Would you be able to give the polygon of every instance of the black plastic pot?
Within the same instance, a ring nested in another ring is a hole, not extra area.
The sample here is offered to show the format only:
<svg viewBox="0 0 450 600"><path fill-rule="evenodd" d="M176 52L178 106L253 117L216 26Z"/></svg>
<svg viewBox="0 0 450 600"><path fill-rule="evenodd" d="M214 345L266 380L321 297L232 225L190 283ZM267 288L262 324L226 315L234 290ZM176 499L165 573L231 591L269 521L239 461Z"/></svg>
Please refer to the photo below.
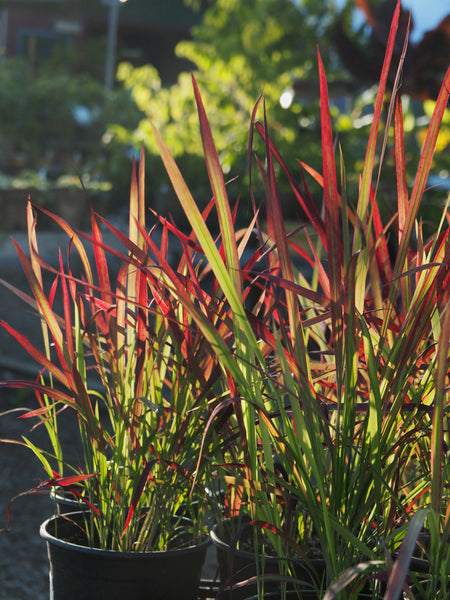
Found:
<svg viewBox="0 0 450 600"><path fill-rule="evenodd" d="M236 548L236 540L249 523L248 519L240 517L233 517L215 525L210 532L210 537L217 550L217 554L221 587L218 596L218 600L258 600L256 584L236 586L263 571L262 557L258 557L260 563L258 569L255 553ZM323 596L314 590L321 589L325 577L326 563L324 558L312 558L308 560L292 559L293 577L303 583L295 587L288 584L286 600L293 600L299 598L303 600L319 600ZM264 600L281 600L280 583L270 575L280 575L280 558L272 556L264 556ZM358 600L372 600L373 596L368 587L358 594Z"/></svg>
<svg viewBox="0 0 450 600"><path fill-rule="evenodd" d="M316 592L312 591L301 591L301 596L297 591L291 590L286 592L286 595L284 596L279 592L273 592L265 593L262 600L321 600L322 596ZM370 600L373 598L372 595L366 594L358 594L358 600ZM261 600L261 598L257 595L249 597L246 597L245 600ZM223 597L221 595L219 600L227 600L226 594L224 594Z"/></svg>
<svg viewBox="0 0 450 600"><path fill-rule="evenodd" d="M256 585L247 585L237 588L235 584L245 581L264 571L264 589L269 593L279 594L279 582L271 579L271 575L279 575L281 570L281 561L277 556L260 556L257 564L255 553L236 548L236 537L239 537L239 527L243 531L249 521L238 517L234 517L216 524L210 532L211 539L216 548L223 599L243 600L250 597L256 593ZM307 561L297 559L292 562L294 570L295 578L303 582L303 594L320 585L325 574L325 560L321 558L314 558Z"/></svg>
<svg viewBox="0 0 450 600"><path fill-rule="evenodd" d="M300 596L298 592L291 590L287 591L285 596L282 596L280 592L272 592L264 593L263 600L301 600L320 600L319 596L316 592L310 591L302 591ZM234 595L230 596L228 590L223 590L216 596L217 600L227 600L230 598L234 600L235 596ZM257 595L247 596L243 597L243 600L261 600L261 597Z"/></svg>
<svg viewBox="0 0 450 600"><path fill-rule="evenodd" d="M64 514L82 511L89 511L89 506L81 500L77 499L74 495L60 487L56 488L51 490L50 495L51 500L56 504L57 514Z"/></svg>
<svg viewBox="0 0 450 600"><path fill-rule="evenodd" d="M84 517L82 512L51 517L41 525L40 532L42 538L46 541L50 566L50 600L121 600L128 598L143 600L196 600L199 586L201 572L209 539L202 541L199 545L179 548L161 552L120 552L90 548L70 541L79 529Z"/></svg>
<svg viewBox="0 0 450 600"><path fill-rule="evenodd" d="M300 592L295 590L287 590L284 596L280 591L273 591L265 592L263 596L253 595L251 596L245 595L239 597L243 600L322 600L323 594L310 590L301 590ZM232 590L230 595L229 589L225 588L218 593L215 600L235 600L235 596L234 594L236 590ZM358 600L373 600L373 594L361 592L358 596Z"/></svg>

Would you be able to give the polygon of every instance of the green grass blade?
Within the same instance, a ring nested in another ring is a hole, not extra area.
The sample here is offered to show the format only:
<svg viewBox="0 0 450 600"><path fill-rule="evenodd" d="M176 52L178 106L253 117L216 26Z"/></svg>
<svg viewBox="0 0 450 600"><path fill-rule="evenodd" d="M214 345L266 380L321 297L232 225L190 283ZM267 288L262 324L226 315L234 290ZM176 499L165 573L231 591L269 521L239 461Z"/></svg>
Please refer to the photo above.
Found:
<svg viewBox="0 0 450 600"><path fill-rule="evenodd" d="M410 562L415 548L416 542L426 517L429 511L427 510L419 510L413 517L410 523L405 537L402 543L397 561L394 564L388 580L387 588L384 596L384 600L396 600L399 598L406 579Z"/></svg>
<svg viewBox="0 0 450 600"><path fill-rule="evenodd" d="M206 165L210 182L218 213L219 223L223 241L228 268L234 279L234 283L237 293L241 295L241 288L242 284L240 274L240 266L235 235L234 223L232 217L225 184L222 171L210 128L199 90L194 76L192 75L195 99L199 116L201 135Z"/></svg>
<svg viewBox="0 0 450 600"><path fill-rule="evenodd" d="M156 141L167 172L179 200L212 270L213 271L232 310L236 326L242 329L244 336L248 341L248 346L257 350L258 345L243 308L240 291L236 289L236 281L234 275L230 275L203 217L171 154L157 129L152 125Z"/></svg>
<svg viewBox="0 0 450 600"><path fill-rule="evenodd" d="M442 300L441 330L438 342L436 382L431 440L431 502L436 514L440 516L443 493L443 487L446 483L442 481L442 473L445 472L444 431L445 416L450 406L450 391L447 386L449 369L450 341L450 277L446 276L448 281L444 282L445 290ZM447 253L447 273L450 269L450 249Z"/></svg>

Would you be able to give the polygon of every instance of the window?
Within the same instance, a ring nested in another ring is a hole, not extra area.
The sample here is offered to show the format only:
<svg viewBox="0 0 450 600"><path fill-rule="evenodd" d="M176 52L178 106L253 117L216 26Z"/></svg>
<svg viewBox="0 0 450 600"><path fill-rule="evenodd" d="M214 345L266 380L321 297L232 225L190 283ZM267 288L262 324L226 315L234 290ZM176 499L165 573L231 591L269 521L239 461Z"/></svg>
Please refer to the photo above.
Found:
<svg viewBox="0 0 450 600"><path fill-rule="evenodd" d="M40 30L36 30L22 29L18 35L18 55L28 58L33 67L42 61L50 58L59 49L65 48L70 42L70 37L62 34Z"/></svg>

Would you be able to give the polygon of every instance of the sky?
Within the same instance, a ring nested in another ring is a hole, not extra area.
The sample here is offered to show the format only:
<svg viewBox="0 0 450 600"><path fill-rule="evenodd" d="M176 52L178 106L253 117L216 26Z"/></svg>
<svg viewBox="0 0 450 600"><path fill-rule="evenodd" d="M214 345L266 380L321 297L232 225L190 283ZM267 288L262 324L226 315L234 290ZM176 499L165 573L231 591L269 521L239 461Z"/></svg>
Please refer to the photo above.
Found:
<svg viewBox="0 0 450 600"><path fill-rule="evenodd" d="M402 6L406 9L411 10L414 21L414 29L411 36L411 41L416 42L422 38L424 32L434 28L450 11L450 4L449 0L402 0ZM338 2L343 4L344 0L338 0Z"/></svg>
<svg viewBox="0 0 450 600"><path fill-rule="evenodd" d="M413 42L421 39L424 32L434 28L450 11L450 4L449 0L403 0L402 4L405 9L411 10L414 21L414 29L411 37Z"/></svg>

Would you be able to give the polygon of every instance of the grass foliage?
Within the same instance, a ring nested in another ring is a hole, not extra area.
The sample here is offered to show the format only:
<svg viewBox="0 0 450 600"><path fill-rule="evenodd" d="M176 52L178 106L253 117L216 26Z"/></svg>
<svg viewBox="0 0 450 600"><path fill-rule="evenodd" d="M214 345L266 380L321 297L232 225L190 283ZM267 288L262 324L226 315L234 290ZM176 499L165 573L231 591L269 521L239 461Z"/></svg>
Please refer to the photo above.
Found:
<svg viewBox="0 0 450 600"><path fill-rule="evenodd" d="M274 552L282 558L282 581L292 583L295 573L289 560L307 557L312 545L319 548L326 565L325 573L316 573L315 588L326 597L355 598L362 587L375 597L396 598L404 585L420 584L409 562L420 549L430 562L421 597L446 599L448 592L450 515L448 455L449 444L450 216L447 203L431 237L425 239L419 214L450 89L449 69L435 106L411 189L406 181L402 103L398 88L385 114L385 92L398 21L398 6L390 32L357 198L347 197L345 165L333 139L325 71L319 54L323 170L320 174L301 161L298 176L292 173L271 140L263 99L259 98L252 115L248 149L250 182L258 178L266 191L263 201L250 189L255 216L243 229L236 226L238 207L231 204L200 90L192 79L212 200L201 212L157 127L153 128L162 161L191 228L187 233L160 216L157 227L147 232L144 217L144 157L132 179L128 237L94 214L90 239L95 249L94 272L84 249L83 236L55 216L81 258L84 276L75 276L61 259L50 293L44 293L40 269L53 270L39 258L31 205L28 212L31 259L17 249L33 295L15 291L41 314L46 352L33 348L20 333L3 324L43 367L43 380L1 382L2 386L32 388L40 408L27 416L41 418L52 440L58 473L44 454L32 446L48 470L50 485L72 486L90 501L92 519L104 545L135 550L166 546L170 537L165 515L173 514L181 502L198 494L206 504L206 490L220 482L225 507L211 506L218 517L250 514L259 551ZM393 129L397 187L396 216L384 223L378 204L377 190L384 171L375 172L376 157L386 155L387 131ZM57 417L64 406L77 412L85 461L63 477L64 460L58 444ZM286 180L307 219L290 230L284 221L278 186L279 176ZM123 245L124 253L104 245L99 224L113 232ZM312 177L324 190L320 207L308 192L306 177ZM107 268L110 254L121 261L116 283L112 286ZM64 312L58 316L51 307L57 285L62 293ZM264 157L253 152L254 135L264 141ZM102 393L89 386L89 371L95 370ZM213 213L220 227L217 236L207 222ZM174 246L181 256L176 266L169 253Z"/></svg>

